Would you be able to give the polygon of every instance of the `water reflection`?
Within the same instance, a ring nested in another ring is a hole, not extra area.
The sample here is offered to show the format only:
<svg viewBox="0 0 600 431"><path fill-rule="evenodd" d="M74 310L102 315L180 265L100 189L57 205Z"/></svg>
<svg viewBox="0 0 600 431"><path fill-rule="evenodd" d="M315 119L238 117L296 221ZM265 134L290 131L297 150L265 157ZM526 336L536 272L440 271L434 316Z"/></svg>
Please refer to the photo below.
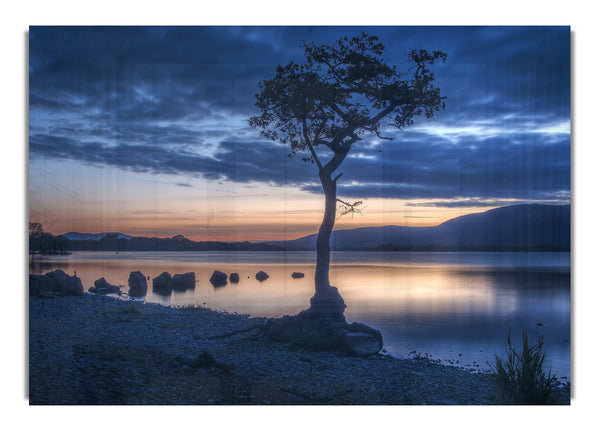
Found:
<svg viewBox="0 0 600 431"><path fill-rule="evenodd" d="M515 339L520 339L520 332L523 327L531 334L544 335L548 352L548 359L561 376L570 376L570 259L569 253L334 253L330 279L340 290L348 306L346 316L349 321L360 321L380 329L384 335L385 347L390 353L405 356L415 351L431 353L435 358L476 369L487 368L486 362L493 361L493 354L503 352L507 334L510 326ZM126 292L129 272L139 270L151 279L166 271L172 274L194 272L197 280L195 289L163 296L152 292L150 280L146 301L178 306L191 305L207 306L214 309L266 317L294 314L308 307L308 302L313 293L314 253L124 253L115 254L86 252L37 260L30 263L30 273L42 273L59 268L72 275L76 270L86 289L99 277L105 277L109 283L123 286ZM208 282L214 270L239 273L239 282L216 289ZM260 283L254 275L261 270L269 274L269 278ZM292 272L304 272L305 278L292 278Z"/></svg>

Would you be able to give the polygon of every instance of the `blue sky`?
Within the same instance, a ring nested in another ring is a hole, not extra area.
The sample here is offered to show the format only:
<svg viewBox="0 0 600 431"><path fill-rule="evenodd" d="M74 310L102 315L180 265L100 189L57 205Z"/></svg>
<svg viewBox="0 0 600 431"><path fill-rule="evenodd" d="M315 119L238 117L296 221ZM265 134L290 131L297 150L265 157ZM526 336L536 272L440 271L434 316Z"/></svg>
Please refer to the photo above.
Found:
<svg viewBox="0 0 600 431"><path fill-rule="evenodd" d="M403 131L387 131L395 139L390 142L368 138L358 144L340 170L345 173L337 191L340 196L366 201L364 217L340 220L337 226L380 225L432 225L461 214L514 203L531 202L563 204L571 201L570 97L571 35L569 27L291 27L31 27L29 34L29 172L30 215L53 232L119 230L127 233L165 236L180 233L195 239L254 239L297 236L315 231L323 207L315 167L289 157L287 147L265 139L247 125L247 118L257 113L253 103L259 80L271 78L277 65L303 60L302 41L329 43L340 37L365 32L377 35L386 47L384 57L402 69L408 52L413 49L441 50L449 54L446 63L435 66L436 82L446 99L446 110Z"/></svg>

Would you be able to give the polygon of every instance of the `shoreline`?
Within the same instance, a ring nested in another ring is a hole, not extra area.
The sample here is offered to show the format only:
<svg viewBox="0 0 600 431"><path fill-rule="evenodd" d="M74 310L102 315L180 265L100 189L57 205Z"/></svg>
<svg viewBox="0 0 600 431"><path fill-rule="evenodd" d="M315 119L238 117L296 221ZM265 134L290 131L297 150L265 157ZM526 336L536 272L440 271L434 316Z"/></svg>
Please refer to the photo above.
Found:
<svg viewBox="0 0 600 431"><path fill-rule="evenodd" d="M29 298L29 404L184 405L242 405L246 404L297 405L381 405L428 404L473 405L501 403L499 393L490 374L484 372L474 373L459 367L442 364L424 357L399 358L383 354L362 358L327 352L314 352L292 349L284 343L276 343L244 333L225 338L210 338L246 328L265 319L195 307L172 307L89 294L75 297Z"/></svg>

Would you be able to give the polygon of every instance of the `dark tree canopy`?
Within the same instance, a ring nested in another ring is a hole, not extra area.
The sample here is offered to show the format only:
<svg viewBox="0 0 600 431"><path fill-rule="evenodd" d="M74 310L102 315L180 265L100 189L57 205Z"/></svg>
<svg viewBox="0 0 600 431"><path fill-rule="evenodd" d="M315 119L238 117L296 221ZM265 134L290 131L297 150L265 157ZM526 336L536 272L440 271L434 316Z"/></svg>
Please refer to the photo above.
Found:
<svg viewBox="0 0 600 431"><path fill-rule="evenodd" d="M355 143L366 134L389 140L393 138L384 135L383 126L388 125L400 129L412 125L416 116L423 115L428 118L445 107L439 88L433 85L434 76L429 67L437 61L446 61L446 54L439 51L412 50L408 55L409 67L406 72L399 72L396 67L387 63L383 57L385 46L374 36L363 33L353 38L343 37L332 45L303 44L306 62L302 64L291 62L285 66L278 66L274 78L260 82L256 102L261 114L250 118L249 123L270 139L289 145L291 155L301 153L304 161L309 161L318 165L319 175L325 196L325 214L316 240L317 258L315 276L315 295L311 300L310 311L321 314L342 315L346 305L335 287L329 284L330 239L335 221L337 201L345 205L345 211L354 212L358 203L350 204L336 198L336 184L341 175L333 176ZM330 159L324 162L319 158L328 153Z"/></svg>
<svg viewBox="0 0 600 431"><path fill-rule="evenodd" d="M256 96L256 105L261 111L261 115L250 118L250 125L259 129L268 138L290 145L292 155L301 152L305 154L304 160L313 162L330 174L339 167L354 143L367 133L373 134L382 139L392 139L383 135L381 129L384 123L401 129L414 123L414 116L423 115L430 119L436 111L446 108L439 88L433 85L434 76L428 67L439 60L445 61L447 55L439 51L414 50L407 55L412 67L403 74L383 59L384 47L377 37L363 34L358 37L342 38L332 45L317 46L313 43L303 43L307 63L299 64L292 62L284 66L278 66L275 77L259 84L260 92ZM323 147L331 151L334 157L326 163L322 163L315 150Z"/></svg>

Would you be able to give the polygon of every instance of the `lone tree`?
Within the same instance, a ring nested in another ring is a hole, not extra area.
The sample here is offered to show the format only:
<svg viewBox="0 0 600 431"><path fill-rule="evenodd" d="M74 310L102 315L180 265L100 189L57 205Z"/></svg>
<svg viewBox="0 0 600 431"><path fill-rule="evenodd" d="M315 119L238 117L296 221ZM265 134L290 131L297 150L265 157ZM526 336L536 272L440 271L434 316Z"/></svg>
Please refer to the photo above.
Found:
<svg viewBox="0 0 600 431"><path fill-rule="evenodd" d="M261 114L250 119L249 124L268 138L290 146L290 156L300 153L305 162L314 163L318 168L318 174L325 196L325 214L318 233L315 281L315 294L311 299L310 312L342 315L346 306L336 287L330 285L329 276L330 254L330 238L334 226L337 201L346 206L346 212L354 210L351 205L336 198L336 185L342 174L336 172L355 144L368 134L384 140L392 140L381 127L386 125L399 129L412 125L416 116L423 115L428 118L445 107L439 88L433 85L434 75L428 67L438 61L445 62L447 54L439 51L413 50L408 55L410 66L406 72L400 73L394 65L389 65L383 58L384 46L376 36L363 34L352 38L344 37L333 44L320 46L304 42L306 62L302 64L291 62L285 66L277 66L275 78L260 82L256 102Z"/></svg>

